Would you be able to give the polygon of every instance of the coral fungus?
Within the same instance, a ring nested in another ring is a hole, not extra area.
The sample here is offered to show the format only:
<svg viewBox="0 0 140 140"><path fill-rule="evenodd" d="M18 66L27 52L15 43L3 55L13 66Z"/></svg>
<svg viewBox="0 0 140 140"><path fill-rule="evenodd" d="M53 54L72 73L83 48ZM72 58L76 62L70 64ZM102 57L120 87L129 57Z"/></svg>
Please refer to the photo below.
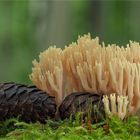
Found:
<svg viewBox="0 0 140 140"><path fill-rule="evenodd" d="M140 47L139 43L131 42L124 47L120 47L115 44L109 45L105 45L104 43L100 44L98 38L92 39L91 38L90 34L78 38L78 41L67 46L62 50L59 48L52 47L40 54L39 58L39 62L33 61L34 66L30 78L37 87L55 96L59 105L65 97L69 94L74 91L83 92L88 92L101 94L108 95L108 96L114 92L117 96L118 100L122 100L122 96L128 96L129 105L128 106L128 111L130 114L135 112L139 109L140 105Z"/></svg>

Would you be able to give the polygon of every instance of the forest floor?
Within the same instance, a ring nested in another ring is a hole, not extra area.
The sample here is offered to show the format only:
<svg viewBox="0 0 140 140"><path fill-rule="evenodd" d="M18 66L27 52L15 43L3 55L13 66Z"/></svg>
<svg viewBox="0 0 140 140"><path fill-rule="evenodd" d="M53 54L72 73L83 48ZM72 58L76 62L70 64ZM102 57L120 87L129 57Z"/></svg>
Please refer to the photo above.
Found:
<svg viewBox="0 0 140 140"><path fill-rule="evenodd" d="M138 118L139 117L134 116L124 120L123 121L116 117L112 117L108 119L103 122L96 124L92 124L88 121L87 123L84 123L79 120L81 119L77 117L75 121L72 121L72 119L67 120L63 121L55 121L49 120L48 119L47 124L40 124L39 122L35 123L30 123L30 124L23 122L18 121L15 119L11 119L7 120L4 122L0 122L0 140L127 140L140 140L140 122Z"/></svg>

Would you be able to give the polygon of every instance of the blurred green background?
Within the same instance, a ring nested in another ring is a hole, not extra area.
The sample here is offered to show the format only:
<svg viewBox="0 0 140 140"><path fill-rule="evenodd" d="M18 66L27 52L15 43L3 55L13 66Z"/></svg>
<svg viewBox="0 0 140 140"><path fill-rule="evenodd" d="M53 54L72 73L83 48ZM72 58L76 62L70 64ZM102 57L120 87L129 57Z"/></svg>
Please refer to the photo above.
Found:
<svg viewBox="0 0 140 140"><path fill-rule="evenodd" d="M106 44L109 43L115 43L121 45L125 45L130 40L140 41L140 1L131 1L101 0L89 0L91 1L85 0L0 0L0 82L4 82L13 81L21 83L31 83L28 76L31 72L32 64L32 60L38 57L39 53L44 50L51 45L55 45L58 47L63 47L73 41L76 41L78 35L82 35L86 33L90 32L93 37L99 36L101 43L103 40Z"/></svg>

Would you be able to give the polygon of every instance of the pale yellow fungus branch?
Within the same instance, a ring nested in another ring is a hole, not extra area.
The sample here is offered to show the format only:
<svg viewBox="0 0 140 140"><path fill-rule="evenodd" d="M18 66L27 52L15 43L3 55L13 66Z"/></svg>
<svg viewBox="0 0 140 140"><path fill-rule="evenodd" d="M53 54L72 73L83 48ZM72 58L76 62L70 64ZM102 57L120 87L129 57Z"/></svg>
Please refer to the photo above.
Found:
<svg viewBox="0 0 140 140"><path fill-rule="evenodd" d="M56 99L57 103L60 104L62 102L64 94L64 86L63 88L64 82L64 75L63 71L62 56L62 50L60 48L50 47L49 49L40 54L39 58L39 62L35 61L33 61L34 68L32 70L32 75L31 73L30 78L33 82L38 88L44 90L42 91L46 91L51 95L56 97Z"/></svg>
<svg viewBox="0 0 140 140"><path fill-rule="evenodd" d="M103 101L106 115L111 116L109 115L114 115L119 117L119 118L123 120L126 116L128 112L128 105L129 101L128 100L128 96L124 96L120 95L120 96L115 94L115 93L111 94L109 98L106 94L103 98Z"/></svg>

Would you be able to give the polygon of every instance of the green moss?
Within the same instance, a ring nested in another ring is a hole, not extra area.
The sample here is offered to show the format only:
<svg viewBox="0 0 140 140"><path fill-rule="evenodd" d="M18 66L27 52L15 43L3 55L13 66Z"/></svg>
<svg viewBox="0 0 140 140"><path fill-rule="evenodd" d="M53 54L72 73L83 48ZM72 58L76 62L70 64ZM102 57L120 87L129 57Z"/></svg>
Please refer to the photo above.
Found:
<svg viewBox="0 0 140 140"><path fill-rule="evenodd" d="M137 140L139 139L140 129L139 125L140 123L138 117L131 117L128 119L123 121L116 117L113 117L106 121L98 124L92 124L90 128L88 123L82 124L84 123L80 122L79 121L78 115L76 121L67 120L63 121L59 121L57 122L49 120L47 124L43 125L39 123L31 124L33 123L29 124L22 122L17 122L19 121L13 119L5 121L6 122L1 123L1 131L0 129L1 135L1 139L6 140L47 140L45 139L54 140L73 140L71 139L78 140L115 140L113 139L122 140L126 139L131 140ZM108 124L106 125L110 127L103 128L103 124L105 126L104 124Z"/></svg>

